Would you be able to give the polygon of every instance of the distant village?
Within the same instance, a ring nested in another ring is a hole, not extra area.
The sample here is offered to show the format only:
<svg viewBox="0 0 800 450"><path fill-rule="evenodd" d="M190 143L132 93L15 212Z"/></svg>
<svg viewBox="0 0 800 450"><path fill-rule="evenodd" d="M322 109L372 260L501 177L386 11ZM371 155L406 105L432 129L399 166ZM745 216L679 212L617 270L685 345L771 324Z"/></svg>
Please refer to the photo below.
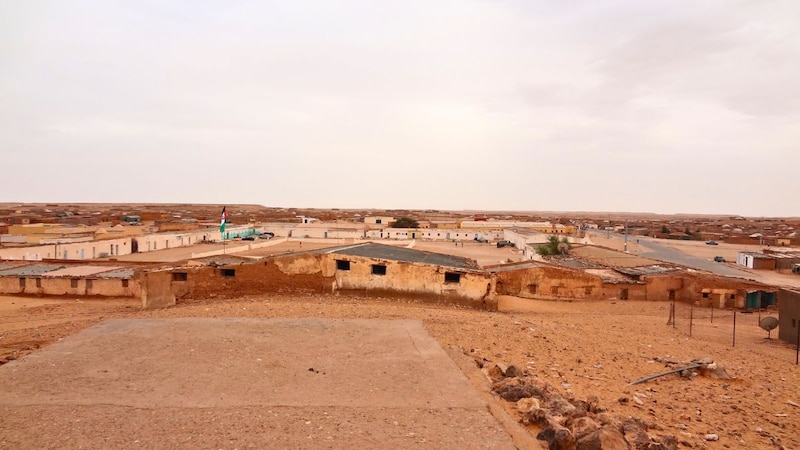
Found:
<svg viewBox="0 0 800 450"><path fill-rule="evenodd" d="M202 298L221 298L289 291L329 293L349 292L391 296L492 310L497 309L497 295L556 300L606 299L691 302L701 306L748 309L779 308L782 296L797 295L793 291L751 280L726 277L595 245L586 235L593 233L644 236L667 239L746 243L764 251L741 252L736 262L753 270L797 271L800 253L790 250L797 243L797 224L779 219L748 219L740 217L688 219L573 217L527 216L515 213L493 215L423 211L299 210L236 205L227 207L227 225L221 233L219 223L220 206L120 206L98 209L39 204L3 211L0 222L0 294L112 296L141 298L144 308L167 307L181 301ZM470 251L496 252L497 258L481 264L468 256ZM554 241L570 250L543 257L541 246ZM443 246L434 251L415 248L417 242L452 243L452 252ZM178 255L168 259L156 256L168 253ZM466 243L465 253L453 253ZM785 326L787 337L794 327Z"/></svg>

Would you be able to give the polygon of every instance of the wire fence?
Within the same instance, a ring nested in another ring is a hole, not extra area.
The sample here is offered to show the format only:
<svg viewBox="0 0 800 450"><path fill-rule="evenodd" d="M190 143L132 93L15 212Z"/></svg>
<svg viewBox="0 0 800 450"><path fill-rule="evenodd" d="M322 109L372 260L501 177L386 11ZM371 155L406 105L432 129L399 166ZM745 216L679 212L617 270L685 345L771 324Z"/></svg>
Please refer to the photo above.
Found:
<svg viewBox="0 0 800 450"><path fill-rule="evenodd" d="M800 339L794 343L788 343L778 339L778 333L777 329L770 331L761 328L760 323L764 317L778 317L777 311L773 309L746 311L697 306L691 303L671 302L669 312L668 325L685 334L697 339L723 344L739 349L753 352L796 364L800 364Z"/></svg>

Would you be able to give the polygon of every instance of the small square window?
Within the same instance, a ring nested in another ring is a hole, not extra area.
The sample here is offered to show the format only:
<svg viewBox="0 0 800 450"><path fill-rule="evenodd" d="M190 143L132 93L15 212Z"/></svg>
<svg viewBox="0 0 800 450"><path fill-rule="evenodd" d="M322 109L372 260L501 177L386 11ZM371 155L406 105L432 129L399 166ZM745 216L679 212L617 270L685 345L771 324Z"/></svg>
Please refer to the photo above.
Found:
<svg viewBox="0 0 800 450"><path fill-rule="evenodd" d="M36 278L36 287L39 288L41 287L41 278Z"/></svg>
<svg viewBox="0 0 800 450"><path fill-rule="evenodd" d="M129 280L127 279L123 279L122 281L121 279L122 286L123 288L127 288L129 285Z"/></svg>
<svg viewBox="0 0 800 450"><path fill-rule="evenodd" d="M348 271L350 270L350 261L344 260L336 260L336 268L337 270Z"/></svg>
<svg viewBox="0 0 800 450"><path fill-rule="evenodd" d="M78 286L78 280L76 279L71 279L70 282L71 288L77 288Z"/></svg>
<svg viewBox="0 0 800 450"><path fill-rule="evenodd" d="M446 272L445 275L445 280L444 278L445 283L460 283L460 279L461 275L460 273L450 272Z"/></svg>
<svg viewBox="0 0 800 450"><path fill-rule="evenodd" d="M93 280L89 279L87 279L86 282L86 287L87 289L91 289L93 284Z"/></svg>
<svg viewBox="0 0 800 450"><path fill-rule="evenodd" d="M221 275L224 277L235 277L235 269L221 269Z"/></svg>
<svg viewBox="0 0 800 450"><path fill-rule="evenodd" d="M592 287L585 287L584 290L584 294L587 295L591 295L592 291Z"/></svg>
<svg viewBox="0 0 800 450"><path fill-rule="evenodd" d="M703 292L702 294L702 298L709 298L709 293L707 292Z"/></svg>
<svg viewBox="0 0 800 450"><path fill-rule="evenodd" d="M731 300L735 300L736 296L735 294L730 294L730 298Z"/></svg>
<svg viewBox="0 0 800 450"><path fill-rule="evenodd" d="M551 294L558 294L558 291L559 287L557 286L551 286Z"/></svg>
<svg viewBox="0 0 800 450"><path fill-rule="evenodd" d="M172 281L187 281L189 275L185 272L173 272L172 275Z"/></svg>
<svg viewBox="0 0 800 450"><path fill-rule="evenodd" d="M375 275L386 275L386 265L372 265L372 274Z"/></svg>

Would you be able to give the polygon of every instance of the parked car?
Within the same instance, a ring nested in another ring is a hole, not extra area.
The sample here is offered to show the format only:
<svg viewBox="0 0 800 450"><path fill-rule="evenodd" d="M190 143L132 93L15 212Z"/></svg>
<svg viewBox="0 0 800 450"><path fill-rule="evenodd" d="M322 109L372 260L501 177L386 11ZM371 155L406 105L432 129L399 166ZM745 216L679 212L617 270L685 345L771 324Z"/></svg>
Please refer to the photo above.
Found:
<svg viewBox="0 0 800 450"><path fill-rule="evenodd" d="M514 243L510 241L506 240L501 240L497 242L497 248L501 248L506 246L510 246L513 247L514 245Z"/></svg>
<svg viewBox="0 0 800 450"><path fill-rule="evenodd" d="M717 245L719 244L715 241L711 240L710 241L706 241L705 244L708 245Z"/></svg>
<svg viewBox="0 0 800 450"><path fill-rule="evenodd" d="M242 240L253 241L255 240L255 237L253 236L245 236L241 238Z"/></svg>
<svg viewBox="0 0 800 450"><path fill-rule="evenodd" d="M271 239L274 237L274 233L269 232L265 232L258 235L259 239Z"/></svg>
<svg viewBox="0 0 800 450"><path fill-rule="evenodd" d="M723 263L726 262L724 258L725 257L719 256L715 256L714 259L715 262Z"/></svg>
<svg viewBox="0 0 800 450"><path fill-rule="evenodd" d="M476 238L475 241L479 243L488 243L489 241L487 239L483 238Z"/></svg>

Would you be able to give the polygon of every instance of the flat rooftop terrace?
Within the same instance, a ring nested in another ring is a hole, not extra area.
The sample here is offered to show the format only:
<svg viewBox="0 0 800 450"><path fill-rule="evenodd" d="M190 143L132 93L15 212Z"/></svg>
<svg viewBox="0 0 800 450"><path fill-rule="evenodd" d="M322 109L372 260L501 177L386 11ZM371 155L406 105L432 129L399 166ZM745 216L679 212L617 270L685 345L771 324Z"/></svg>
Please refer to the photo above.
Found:
<svg viewBox="0 0 800 450"><path fill-rule="evenodd" d="M510 437L488 411L486 403L445 352L417 320L275 319L122 319L105 321L0 368L0 448L367 448L515 448Z"/></svg>

